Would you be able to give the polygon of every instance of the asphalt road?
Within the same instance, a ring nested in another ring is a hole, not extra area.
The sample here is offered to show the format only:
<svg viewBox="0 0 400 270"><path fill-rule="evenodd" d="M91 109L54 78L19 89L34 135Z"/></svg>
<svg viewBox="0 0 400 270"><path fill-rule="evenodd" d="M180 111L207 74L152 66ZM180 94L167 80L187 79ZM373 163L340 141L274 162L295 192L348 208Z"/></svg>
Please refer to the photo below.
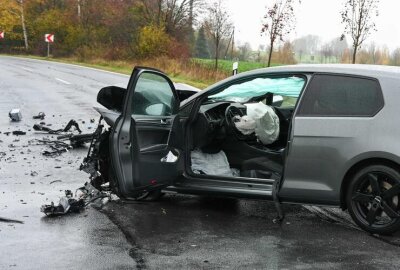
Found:
<svg viewBox="0 0 400 270"><path fill-rule="evenodd" d="M92 131L96 125L89 120L98 117L93 108L99 88L110 85L126 86L128 80L127 76L64 64L0 56L0 216L24 221L24 224L0 222L0 269L399 269L400 235L383 238L369 235L356 228L341 211L319 208L288 205L284 207L286 218L282 224L272 222L277 213L270 202L167 194L159 202L110 202L100 211L88 206L84 212L56 218L47 218L38 210L42 204L57 201L66 189L75 190L88 180L87 175L77 169L87 149L76 149L55 158L46 158L40 154L46 146L35 145L33 139L40 139L47 136L33 131L31 126L38 121L31 117L42 111L46 113L45 121L52 128L62 127L71 119L75 119L86 132ZM16 123L10 122L7 115L11 108L21 108L23 121ZM15 130L27 131L27 136L6 135Z"/></svg>

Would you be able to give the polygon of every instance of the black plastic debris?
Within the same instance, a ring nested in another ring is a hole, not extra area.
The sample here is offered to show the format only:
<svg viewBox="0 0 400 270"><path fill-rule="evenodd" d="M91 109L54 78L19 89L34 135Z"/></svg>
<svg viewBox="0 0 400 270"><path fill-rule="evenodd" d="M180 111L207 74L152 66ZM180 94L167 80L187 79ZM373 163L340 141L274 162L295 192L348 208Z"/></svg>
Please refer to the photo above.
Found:
<svg viewBox="0 0 400 270"><path fill-rule="evenodd" d="M34 116L33 115L33 119L38 119L43 120L45 117L45 113L43 112L39 112L38 115Z"/></svg>
<svg viewBox="0 0 400 270"><path fill-rule="evenodd" d="M36 131L41 131L46 132L50 134L58 134L62 132L68 132L73 126L79 133L83 133L82 132L79 126L79 125L76 121L72 119L68 123L65 127L65 128L55 130L48 127L50 125L45 126L41 124L35 124L32 128Z"/></svg>
<svg viewBox="0 0 400 270"><path fill-rule="evenodd" d="M22 221L8 218L0 217L0 222L12 223L16 223L23 224L24 222Z"/></svg>
<svg viewBox="0 0 400 270"><path fill-rule="evenodd" d="M61 135L57 137L58 140L69 139L72 147L75 148L80 147L86 143L91 142L93 138L94 134L95 133L91 133L87 134L82 134L72 135L74 134Z"/></svg>
<svg viewBox="0 0 400 270"><path fill-rule="evenodd" d="M26 132L18 130L16 130L12 132L12 134L17 136L26 135Z"/></svg>
<svg viewBox="0 0 400 270"><path fill-rule="evenodd" d="M88 183L85 183L85 185L77 190L74 195L70 190L65 190L65 196L61 197L58 205L56 206L53 201L50 205L42 205L40 210L47 216L57 216L64 215L70 213L77 213L83 210L87 206L91 203L97 201L102 201L102 199L111 197L110 195L103 192L101 192Z"/></svg>
<svg viewBox="0 0 400 270"><path fill-rule="evenodd" d="M41 153L45 156L52 157L53 157L61 155L63 153L68 152L69 149L72 149L72 146L67 143L61 141L45 139L39 140L36 139L29 142L32 144L36 141L36 145L47 145L50 149L51 150L46 150Z"/></svg>
<svg viewBox="0 0 400 270"><path fill-rule="evenodd" d="M53 184L58 182L62 182L62 180L55 180L53 181L52 181L48 184Z"/></svg>
<svg viewBox="0 0 400 270"><path fill-rule="evenodd" d="M42 205L41 208L41 212L42 212L48 216L55 216L64 215L68 213L80 212L85 206L85 203L84 198L73 198L73 194L70 190L66 190L65 192L65 196L60 198L59 204L56 207L52 201L50 205Z"/></svg>

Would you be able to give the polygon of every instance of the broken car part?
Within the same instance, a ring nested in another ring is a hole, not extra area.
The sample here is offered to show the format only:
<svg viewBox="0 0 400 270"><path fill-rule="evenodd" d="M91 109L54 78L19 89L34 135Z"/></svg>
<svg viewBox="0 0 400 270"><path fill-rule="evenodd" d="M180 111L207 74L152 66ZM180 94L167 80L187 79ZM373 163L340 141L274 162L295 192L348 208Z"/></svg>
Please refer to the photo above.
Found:
<svg viewBox="0 0 400 270"><path fill-rule="evenodd" d="M97 128L95 132L93 133L91 142L89 147L87 156L84 159L79 169L89 174L92 185L100 190L102 185L109 182L108 176L109 172L109 160L108 145L109 131L102 132L104 127L101 123L103 118L101 117Z"/></svg>
<svg viewBox="0 0 400 270"><path fill-rule="evenodd" d="M14 223L18 223L22 224L25 222L18 220L12 219L1 217L0 218L0 222Z"/></svg>
<svg viewBox="0 0 400 270"><path fill-rule="evenodd" d="M74 120L73 119L68 122L68 124L62 129L56 129L58 130L51 129L43 125L39 124L35 124L32 128L36 131L43 131L52 134L57 134L63 132L67 132L73 127L80 133L82 132L80 128L79 129L79 124Z"/></svg>
<svg viewBox="0 0 400 270"><path fill-rule="evenodd" d="M17 109L12 109L9 113L9 118L10 116L11 120L17 122L22 120L22 115L20 109L16 108Z"/></svg>
<svg viewBox="0 0 400 270"><path fill-rule="evenodd" d="M45 113L43 112L39 112L38 115L34 116L33 115L33 119L37 119L44 120L45 116Z"/></svg>
<svg viewBox="0 0 400 270"><path fill-rule="evenodd" d="M72 147L75 148L82 146L84 144L92 141L94 134L95 133L90 133L88 134L81 134L75 135L71 134L63 135L57 137L58 140L69 139Z"/></svg>
<svg viewBox="0 0 400 270"><path fill-rule="evenodd" d="M85 183L85 185L77 190L74 195L70 190L65 190L65 196L61 197L58 205L56 206L53 201L50 205L42 205L40 209L46 216L57 216L64 215L68 213L77 213L81 211L88 205L96 200L100 200L104 198L110 197L110 194L104 193L106 192L101 192L95 188L89 183ZM80 194L77 194L79 190Z"/></svg>
<svg viewBox="0 0 400 270"><path fill-rule="evenodd" d="M17 136L26 135L26 132L18 130L14 131L13 130L12 134Z"/></svg>

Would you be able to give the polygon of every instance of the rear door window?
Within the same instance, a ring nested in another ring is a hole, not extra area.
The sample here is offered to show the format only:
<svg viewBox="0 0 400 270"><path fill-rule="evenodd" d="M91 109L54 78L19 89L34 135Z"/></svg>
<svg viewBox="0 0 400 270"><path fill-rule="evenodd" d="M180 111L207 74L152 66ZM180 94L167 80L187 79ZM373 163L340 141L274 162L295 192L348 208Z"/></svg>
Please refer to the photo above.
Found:
<svg viewBox="0 0 400 270"><path fill-rule="evenodd" d="M324 116L355 117L359 116L364 117L371 117L380 111L384 104L383 97L380 86L377 80L373 79L347 76L331 75L315 75L309 85L301 102L298 115L303 116Z"/></svg>

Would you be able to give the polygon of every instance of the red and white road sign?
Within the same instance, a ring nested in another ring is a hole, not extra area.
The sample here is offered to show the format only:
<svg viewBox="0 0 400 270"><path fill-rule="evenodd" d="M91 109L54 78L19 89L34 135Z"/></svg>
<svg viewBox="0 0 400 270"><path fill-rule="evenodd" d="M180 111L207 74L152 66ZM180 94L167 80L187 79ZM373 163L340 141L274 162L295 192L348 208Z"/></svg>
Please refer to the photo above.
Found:
<svg viewBox="0 0 400 270"><path fill-rule="evenodd" d="M54 42L54 34L45 34L45 42L52 43Z"/></svg>
<svg viewBox="0 0 400 270"><path fill-rule="evenodd" d="M4 39L4 31L0 31L0 39Z"/></svg>

